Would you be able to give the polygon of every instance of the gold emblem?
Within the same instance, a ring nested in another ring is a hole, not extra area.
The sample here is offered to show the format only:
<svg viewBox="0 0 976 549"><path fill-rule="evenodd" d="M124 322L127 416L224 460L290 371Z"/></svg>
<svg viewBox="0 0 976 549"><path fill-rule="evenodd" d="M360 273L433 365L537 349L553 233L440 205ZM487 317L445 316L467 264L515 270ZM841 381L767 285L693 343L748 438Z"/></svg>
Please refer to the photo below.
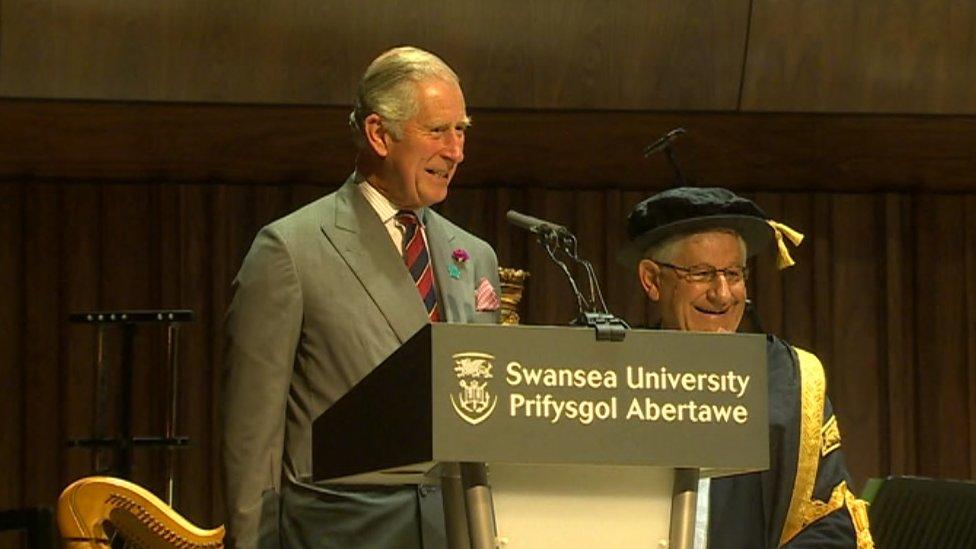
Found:
<svg viewBox="0 0 976 549"><path fill-rule="evenodd" d="M491 362L495 357L489 354L476 352L464 352L453 355L455 366L454 370L459 381L460 392L451 395L451 402L458 415L464 420L472 425L476 425L487 419L494 409L497 403L497 396L491 394L488 390L488 382L493 376L491 372L493 366Z"/></svg>
<svg viewBox="0 0 976 549"><path fill-rule="evenodd" d="M837 421L836 416L831 416L827 423L822 427L821 432L822 443L821 446L821 456L825 456L841 446L841 437Z"/></svg>

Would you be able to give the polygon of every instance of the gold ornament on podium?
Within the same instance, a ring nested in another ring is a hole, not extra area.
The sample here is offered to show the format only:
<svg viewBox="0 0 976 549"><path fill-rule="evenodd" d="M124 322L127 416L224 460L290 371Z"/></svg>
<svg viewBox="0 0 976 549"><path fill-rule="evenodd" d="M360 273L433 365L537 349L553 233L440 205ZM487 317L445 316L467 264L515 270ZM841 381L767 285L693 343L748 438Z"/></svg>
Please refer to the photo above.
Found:
<svg viewBox="0 0 976 549"><path fill-rule="evenodd" d="M500 318L499 323L503 325L517 325L521 321L518 312L518 305L522 298L525 279L530 276L529 272L519 269L499 267L499 275L501 288L500 309Z"/></svg>

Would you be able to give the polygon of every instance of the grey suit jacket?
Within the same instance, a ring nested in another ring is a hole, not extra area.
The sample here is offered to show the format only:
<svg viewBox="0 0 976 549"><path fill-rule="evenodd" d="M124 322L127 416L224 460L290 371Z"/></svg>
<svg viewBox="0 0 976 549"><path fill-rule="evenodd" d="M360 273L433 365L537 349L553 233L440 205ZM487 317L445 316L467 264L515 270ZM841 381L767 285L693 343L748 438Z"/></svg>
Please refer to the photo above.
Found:
<svg viewBox="0 0 976 549"><path fill-rule="evenodd" d="M234 282L234 297L226 315L225 364L222 397L222 459L230 541L238 547L253 547L277 537L281 487L295 486L326 501L341 499L343 512L319 520L334 521L330 528L342 529L341 516L374 511L382 518L384 505L402 506L402 513L417 513L404 503L379 497L343 499L341 493L311 484L311 422L426 323L426 312L412 280L384 226L351 178L338 190L264 227L255 239ZM498 293L497 260L492 247L425 207L422 212L442 313L448 322L496 322L497 312L475 311L475 288L486 277ZM460 264L451 257L454 249L466 250L471 259ZM448 267L453 263L460 269L460 277L449 276Z"/></svg>

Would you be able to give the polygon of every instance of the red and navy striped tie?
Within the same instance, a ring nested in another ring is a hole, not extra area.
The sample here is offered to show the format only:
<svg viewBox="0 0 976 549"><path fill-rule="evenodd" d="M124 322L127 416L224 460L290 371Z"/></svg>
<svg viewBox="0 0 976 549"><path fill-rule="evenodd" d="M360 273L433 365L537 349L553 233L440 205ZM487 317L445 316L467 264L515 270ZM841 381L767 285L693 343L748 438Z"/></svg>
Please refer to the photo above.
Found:
<svg viewBox="0 0 976 549"><path fill-rule="evenodd" d="M412 211L402 210L397 212L396 219L404 227L403 244L403 255L404 261L413 279L426 308L430 322L438 322L440 318L433 273L428 251L417 215Z"/></svg>

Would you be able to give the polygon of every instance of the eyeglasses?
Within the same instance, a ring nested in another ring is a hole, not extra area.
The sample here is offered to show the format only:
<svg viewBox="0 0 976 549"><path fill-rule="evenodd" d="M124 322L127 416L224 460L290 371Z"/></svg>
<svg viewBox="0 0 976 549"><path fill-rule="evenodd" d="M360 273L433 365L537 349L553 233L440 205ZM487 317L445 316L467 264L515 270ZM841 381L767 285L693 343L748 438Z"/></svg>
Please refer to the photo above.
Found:
<svg viewBox="0 0 976 549"><path fill-rule="evenodd" d="M654 262L660 266L669 268L675 270L677 275L687 281L693 283L713 283L718 275L722 274L728 284L734 284L747 280L749 272L747 266L736 266L719 269L710 265L699 265L688 267L683 267L659 261Z"/></svg>

